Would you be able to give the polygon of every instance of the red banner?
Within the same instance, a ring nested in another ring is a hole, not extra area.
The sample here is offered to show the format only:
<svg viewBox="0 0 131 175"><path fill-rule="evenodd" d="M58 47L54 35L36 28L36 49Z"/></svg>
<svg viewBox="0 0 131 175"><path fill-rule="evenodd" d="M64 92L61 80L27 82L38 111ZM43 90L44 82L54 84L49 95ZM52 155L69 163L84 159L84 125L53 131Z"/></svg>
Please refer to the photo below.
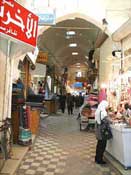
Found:
<svg viewBox="0 0 131 175"><path fill-rule="evenodd" d="M38 16L35 15L31 12L26 9L15 1L7 0L1 0L0 3L0 33L4 34L6 36L11 37L25 43L30 45L34 47L36 46L37 33L38 25Z"/></svg>

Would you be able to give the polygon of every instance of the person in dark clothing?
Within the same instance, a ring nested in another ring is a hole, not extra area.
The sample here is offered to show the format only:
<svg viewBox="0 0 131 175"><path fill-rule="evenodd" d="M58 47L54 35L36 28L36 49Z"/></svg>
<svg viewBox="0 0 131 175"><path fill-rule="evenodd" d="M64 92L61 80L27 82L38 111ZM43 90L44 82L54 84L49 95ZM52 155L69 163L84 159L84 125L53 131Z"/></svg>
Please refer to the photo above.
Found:
<svg viewBox="0 0 131 175"><path fill-rule="evenodd" d="M17 84L17 88L22 90L23 92L24 89L24 85L21 79L19 78L18 77Z"/></svg>
<svg viewBox="0 0 131 175"><path fill-rule="evenodd" d="M75 108L77 109L79 106L79 96L77 94L74 98Z"/></svg>
<svg viewBox="0 0 131 175"><path fill-rule="evenodd" d="M71 114L72 115L73 114L74 100L73 96L69 93L67 95L67 101L66 99L67 103L67 108L69 116Z"/></svg>
<svg viewBox="0 0 131 175"><path fill-rule="evenodd" d="M107 111L106 111L108 107L108 102L105 100L103 100L98 106L98 107L95 114L96 128L96 134L97 142L96 149L95 162L99 164L103 164L107 163L103 160L103 155L106 147L107 141L107 139L103 139L102 136L100 129L101 122L103 119L107 121L108 123L109 124L110 124L110 120L109 122L107 115Z"/></svg>
<svg viewBox="0 0 131 175"><path fill-rule="evenodd" d="M38 85L40 86L38 92L39 94L43 94L44 88L43 90L43 85L42 84Z"/></svg>
<svg viewBox="0 0 131 175"><path fill-rule="evenodd" d="M66 95L62 94L61 96L60 94L60 99L59 100L60 104L60 108L62 111L63 114L65 111L65 107L66 99Z"/></svg>
<svg viewBox="0 0 131 175"><path fill-rule="evenodd" d="M83 102L84 102L84 98L80 92L78 99L79 103L79 107L82 106Z"/></svg>

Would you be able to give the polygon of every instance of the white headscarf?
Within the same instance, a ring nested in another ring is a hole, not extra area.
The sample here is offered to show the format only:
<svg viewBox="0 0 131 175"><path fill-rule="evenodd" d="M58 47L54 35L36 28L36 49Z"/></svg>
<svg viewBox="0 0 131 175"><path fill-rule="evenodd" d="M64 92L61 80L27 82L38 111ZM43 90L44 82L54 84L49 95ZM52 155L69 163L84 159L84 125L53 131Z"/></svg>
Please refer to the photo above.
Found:
<svg viewBox="0 0 131 175"><path fill-rule="evenodd" d="M99 104L97 109L95 113L95 122L96 120L98 124L101 124L101 122L106 116L107 118L107 114L106 109L108 106L108 102L106 100L102 100L104 101L100 101L102 102ZM100 121L100 116L101 118L102 119Z"/></svg>

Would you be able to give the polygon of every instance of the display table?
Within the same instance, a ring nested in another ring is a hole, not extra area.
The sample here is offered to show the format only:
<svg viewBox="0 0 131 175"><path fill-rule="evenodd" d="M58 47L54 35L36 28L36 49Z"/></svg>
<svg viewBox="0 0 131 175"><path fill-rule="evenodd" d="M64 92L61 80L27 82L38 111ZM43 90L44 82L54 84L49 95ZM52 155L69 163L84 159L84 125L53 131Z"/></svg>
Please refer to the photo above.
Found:
<svg viewBox="0 0 131 175"><path fill-rule="evenodd" d="M45 100L45 105L49 114L54 113L58 112L57 111L58 105L57 104L57 100L53 100L55 99L51 100Z"/></svg>
<svg viewBox="0 0 131 175"><path fill-rule="evenodd" d="M37 134L39 126L40 118L40 110L44 109L43 103L33 102L26 102L25 104L28 106L30 106L30 112L29 117L30 115L29 120L30 129L32 133L33 134Z"/></svg>
<svg viewBox="0 0 131 175"><path fill-rule="evenodd" d="M114 124L116 125L111 125L113 135L113 139L109 140L107 143L106 151L113 157L121 163L124 167L126 169L130 167L131 167L131 127L126 127L125 125L119 124Z"/></svg>
<svg viewBox="0 0 131 175"><path fill-rule="evenodd" d="M30 117L30 129L32 133L33 134L37 134L39 126L40 118L40 110L36 108L31 108Z"/></svg>

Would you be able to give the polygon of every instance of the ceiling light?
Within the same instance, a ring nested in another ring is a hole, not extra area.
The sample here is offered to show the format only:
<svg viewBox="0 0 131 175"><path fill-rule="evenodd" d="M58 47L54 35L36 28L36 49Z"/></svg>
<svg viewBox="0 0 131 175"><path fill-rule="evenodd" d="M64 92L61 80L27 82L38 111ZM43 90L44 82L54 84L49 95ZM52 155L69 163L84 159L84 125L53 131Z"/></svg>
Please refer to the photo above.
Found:
<svg viewBox="0 0 131 175"><path fill-rule="evenodd" d="M66 34L69 35L75 35L77 33L74 31L67 31Z"/></svg>
<svg viewBox="0 0 131 175"><path fill-rule="evenodd" d="M89 57L87 56L84 57L87 59L89 59Z"/></svg>
<svg viewBox="0 0 131 175"><path fill-rule="evenodd" d="M77 47L77 43L71 43L70 42L69 47Z"/></svg>
<svg viewBox="0 0 131 175"><path fill-rule="evenodd" d="M76 63L76 65L80 65L80 63Z"/></svg>
<svg viewBox="0 0 131 175"><path fill-rule="evenodd" d="M78 52L72 52L72 55L78 55Z"/></svg>

